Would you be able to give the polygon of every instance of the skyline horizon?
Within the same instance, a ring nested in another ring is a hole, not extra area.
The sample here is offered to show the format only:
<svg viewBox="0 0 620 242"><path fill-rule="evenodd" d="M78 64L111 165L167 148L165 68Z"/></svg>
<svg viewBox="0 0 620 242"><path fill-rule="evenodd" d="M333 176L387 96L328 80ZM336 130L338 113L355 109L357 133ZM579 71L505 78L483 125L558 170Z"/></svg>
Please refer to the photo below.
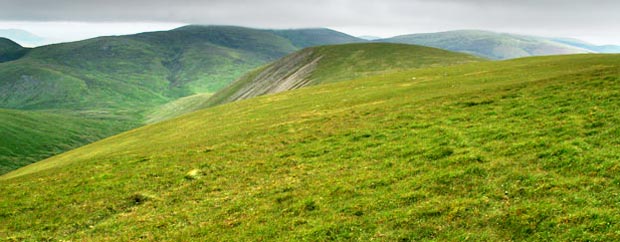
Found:
<svg viewBox="0 0 620 242"><path fill-rule="evenodd" d="M620 45L620 37L617 33L619 19L620 1L614 0L524 0L520 1L504 0L388 0L381 1L361 0L322 0L300 1L270 0L186 0L174 3L166 0L137 0L131 1L109 0L104 4L93 0L59 0L51 2L42 0L7 0L0 3L0 28L17 27L59 41L68 41L104 35L118 35L158 30L164 30L188 24L227 25L275 29L318 27L325 27L356 36L371 35L385 38L404 34L441 32L451 30L471 29L536 36L575 38L599 45L608 44Z"/></svg>
<svg viewBox="0 0 620 242"><path fill-rule="evenodd" d="M79 41L98 37L109 36L116 36L136 34L147 32L167 31L190 25L215 26L232 26L259 29L275 29L273 30L285 29L326 28L359 38L365 36L379 37L379 39L386 39L403 35L436 33L467 30L478 31L484 31L507 34L523 35L527 36L547 38L560 38L575 39L599 46L612 45L620 45L618 42L603 42L576 36L567 36L547 35L515 31L506 31L478 28L443 29L435 31L425 32L406 32L386 34L387 33L368 32L364 32L335 27L325 26L275 27L247 26L232 24L212 24L190 23L156 23L152 22L110 23L63 22L6 22L0 21L0 32L9 30L24 31L42 39L41 44L33 44L6 36L0 33L0 37L8 38L25 47L33 48L47 45ZM58 31L58 29L69 28L73 30L68 36L66 31Z"/></svg>

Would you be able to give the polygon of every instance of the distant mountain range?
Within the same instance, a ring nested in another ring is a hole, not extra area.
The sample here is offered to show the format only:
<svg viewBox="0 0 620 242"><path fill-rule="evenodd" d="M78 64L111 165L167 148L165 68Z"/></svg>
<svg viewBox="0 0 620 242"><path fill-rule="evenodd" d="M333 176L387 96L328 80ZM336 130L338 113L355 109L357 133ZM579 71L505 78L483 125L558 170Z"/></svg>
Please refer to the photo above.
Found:
<svg viewBox="0 0 620 242"><path fill-rule="evenodd" d="M0 114L9 116L18 111L20 116L50 116L49 120L64 120L72 127L65 137L56 137L65 133L37 131L36 125L33 132L9 130L10 126L0 127L0 132L10 132L29 136L3 140L6 151L0 152L0 174L4 163L13 168L12 161L2 160L3 153L16 160L36 161L49 156L51 151L61 152L128 129L139 126L147 121L147 115L166 103L195 94L215 93L248 71L305 47L321 45L364 41L329 29L264 30L229 26L201 26L191 25L168 31L151 32L132 35L100 37L81 41L30 48L24 48L9 39L0 39L0 110ZM88 120L105 120L94 125L102 132L92 133ZM19 147L42 147L48 150L26 150ZM85 122L78 122L81 117ZM55 121L58 125L64 122Z"/></svg>
<svg viewBox="0 0 620 242"><path fill-rule="evenodd" d="M620 52L620 46L598 46L590 44L577 40L539 37L477 30L459 30L444 32L403 35L375 41L384 42L414 44L434 47L449 50L472 54L490 59L499 60L533 56L588 53L615 53Z"/></svg>
<svg viewBox="0 0 620 242"><path fill-rule="evenodd" d="M585 42L580 40L567 38L551 38L550 40L561 43L569 45L600 53L620 53L620 46L614 45L596 45Z"/></svg>
<svg viewBox="0 0 620 242"><path fill-rule="evenodd" d="M402 35L389 38L383 38L371 35L364 35L355 37L342 33L334 34L335 31L323 28L316 29L271 30L275 34L288 39L298 47L304 47L330 44L349 43L372 41L422 45L467 53L495 60L508 59L532 56L585 53L620 53L620 45L595 45L581 40L569 38L556 38L542 37L478 30L460 30L432 33L422 33ZM44 38L20 29L0 29L0 37L7 38L25 46L39 46L49 42Z"/></svg>
<svg viewBox="0 0 620 242"><path fill-rule="evenodd" d="M22 109L77 108L119 108L148 107L193 94L215 92L224 87L247 71L305 47L319 45L358 42L363 40L327 29L273 30L264 30L226 26L187 26L169 31L152 32L133 35L102 37L81 41L39 47L32 49L26 49L8 40L0 42L4 62L0 67L0 108Z"/></svg>

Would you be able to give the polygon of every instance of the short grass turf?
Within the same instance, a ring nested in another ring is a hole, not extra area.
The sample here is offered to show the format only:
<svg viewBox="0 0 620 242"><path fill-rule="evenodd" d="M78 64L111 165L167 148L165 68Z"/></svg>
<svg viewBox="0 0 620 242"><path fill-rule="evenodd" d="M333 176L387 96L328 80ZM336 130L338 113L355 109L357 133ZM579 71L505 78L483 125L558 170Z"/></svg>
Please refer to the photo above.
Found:
<svg viewBox="0 0 620 242"><path fill-rule="evenodd" d="M0 177L0 237L5 240L170 241L352 240L407 241L427 240L448 241L472 240L477 241L540 240L549 241L620 241L620 179L618 175L620 168L620 55L578 55L530 58L501 62L489 62L403 72L357 80L317 86L223 105L127 132L51 158Z"/></svg>

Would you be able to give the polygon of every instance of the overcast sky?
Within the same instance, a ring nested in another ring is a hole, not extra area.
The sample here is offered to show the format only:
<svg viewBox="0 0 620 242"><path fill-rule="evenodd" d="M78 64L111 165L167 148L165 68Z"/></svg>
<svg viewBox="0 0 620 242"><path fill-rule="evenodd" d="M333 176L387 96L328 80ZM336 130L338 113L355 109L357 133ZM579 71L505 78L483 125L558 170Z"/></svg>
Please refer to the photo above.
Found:
<svg viewBox="0 0 620 242"><path fill-rule="evenodd" d="M173 1L155 0L108 0L104 1L82 0L0 0L0 29L12 28L23 29L55 41L65 41L81 39L102 35L124 34L156 30L165 30L188 24L211 24L271 28L327 27L353 35L371 35L386 37L404 34L464 29L478 29L556 37L573 37L599 44L620 44L620 0L520 0L516 1L496 0L381 0L377 1L359 0L307 0L303 1L287 0L177 0Z"/></svg>

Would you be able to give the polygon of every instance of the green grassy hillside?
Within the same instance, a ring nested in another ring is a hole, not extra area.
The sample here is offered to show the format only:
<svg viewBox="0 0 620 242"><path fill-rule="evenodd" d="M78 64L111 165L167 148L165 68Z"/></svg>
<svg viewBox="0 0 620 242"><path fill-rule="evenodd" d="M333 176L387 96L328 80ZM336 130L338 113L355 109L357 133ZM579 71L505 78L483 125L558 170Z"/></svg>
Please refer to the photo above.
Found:
<svg viewBox="0 0 620 242"><path fill-rule="evenodd" d="M366 76L377 75L398 71L438 66L443 66L482 61L482 59L464 54L456 53L428 47L400 44L374 43L365 43L361 44L355 44L324 46L310 48L294 53L271 64L249 73L213 96L204 106L210 106L238 100L300 88L305 86L349 80Z"/></svg>
<svg viewBox="0 0 620 242"><path fill-rule="evenodd" d="M146 123L155 123L170 119L189 113L196 111L200 109L204 106L207 101L212 95L210 94L197 94L190 96L181 98L156 108L146 115L147 118Z"/></svg>
<svg viewBox="0 0 620 242"><path fill-rule="evenodd" d="M612 241L619 240L620 216L617 211L620 182L618 178L620 134L620 55L579 55L530 58L500 62L486 62L399 72L351 81L315 86L223 105L138 129L62 154L2 176L0 180L0 237L10 240L85 240L90 241L181 240L268 240L291 241L359 240L404 241L428 240L521 241Z"/></svg>
<svg viewBox="0 0 620 242"><path fill-rule="evenodd" d="M4 110L0 109L0 161L0 175L15 169L57 154L123 131L136 127L137 125L128 117L106 113L73 113L55 110L51 111L32 111Z"/></svg>
<svg viewBox="0 0 620 242"><path fill-rule="evenodd" d="M71 115L65 118L73 120L67 124L72 126L77 117L85 117L84 125L64 127L62 122L57 123L59 130L86 127L90 119L98 119L90 113L110 113L120 120L108 124L123 123L125 119L131 119L132 129L141 123L157 121L173 117L186 109L176 110L169 107L178 107L179 98L194 95L200 97L209 96L250 70L297 50L299 42L313 45L354 41L354 37L344 38L344 34L327 30L319 31L316 36L304 30L279 31L288 33L285 38L272 31L229 26L186 26L174 30L144 33L134 35L101 37L82 41L45 46L32 49L24 49L10 40L0 39L0 62L6 57L12 61L0 64L0 108L19 110L60 110ZM76 147L77 139L65 139L61 133L51 132L44 138L33 139L29 149L18 146L0 152L0 170L29 162L43 154L52 154L64 149L47 150L47 147ZM23 132L26 139L29 133L44 133L48 124L41 120L41 130L36 126L29 126L32 130ZM82 133L90 137L102 137L115 133L107 132L88 134L93 129L85 129ZM125 131L129 126L122 125L118 127L110 127L110 130ZM0 132L11 132L5 127L0 127ZM82 139L82 145L94 139ZM36 146L43 150L33 150ZM38 139L43 143L35 144ZM13 53L22 53L19 57ZM301 32L298 37L295 31Z"/></svg>
<svg viewBox="0 0 620 242"><path fill-rule="evenodd" d="M592 51L575 46L545 38L494 32L473 30L460 30L458 31L452 31L435 33L404 35L378 41L385 42L414 44L428 46L449 50L467 53L491 59L508 59L533 56L586 53Z"/></svg>
<svg viewBox="0 0 620 242"><path fill-rule="evenodd" d="M32 49L27 55L17 61L0 64L0 107L18 109L63 108L71 109L100 107L115 108L153 107L180 97L201 93L211 93L217 91L249 70L281 57L298 49L290 40L275 34L270 30L262 30L228 26L186 26L174 30L125 36L102 37L83 41L46 46ZM296 40L310 38L312 35L296 36ZM312 44L322 44L319 40Z"/></svg>

